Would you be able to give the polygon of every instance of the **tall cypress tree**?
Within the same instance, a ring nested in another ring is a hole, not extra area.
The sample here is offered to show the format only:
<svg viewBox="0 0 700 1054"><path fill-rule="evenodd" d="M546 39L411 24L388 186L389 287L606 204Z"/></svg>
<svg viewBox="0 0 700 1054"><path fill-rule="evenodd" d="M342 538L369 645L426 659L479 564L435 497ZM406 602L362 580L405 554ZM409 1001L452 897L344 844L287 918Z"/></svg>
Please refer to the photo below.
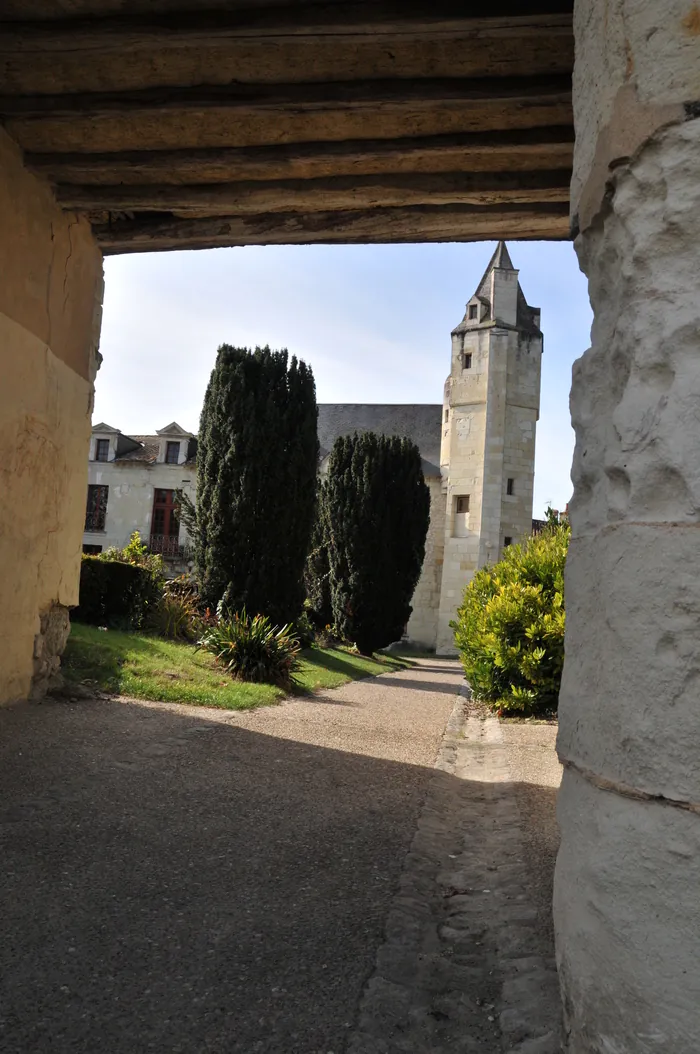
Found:
<svg viewBox="0 0 700 1054"><path fill-rule="evenodd" d="M424 480L418 448L410 440L369 433L338 438L331 452L324 492L333 615L336 625L344 637L356 643L360 651L367 654L400 638L412 611L410 602L422 568L429 517L429 490Z"/></svg>
<svg viewBox="0 0 700 1054"><path fill-rule="evenodd" d="M314 518L318 461L317 408L312 370L285 351L272 351L269 347L250 349L221 345L210 379L201 416L197 459L198 479L195 543L195 565L203 598L212 606L226 593L230 607L268 615L274 622L284 623L299 616L304 602L303 574Z"/></svg>
<svg viewBox="0 0 700 1054"><path fill-rule="evenodd" d="M327 511L326 486L324 481L319 479L315 520L304 575L306 598L310 608L309 613L314 624L320 630L333 623L333 617L330 582L330 571L327 542Z"/></svg>

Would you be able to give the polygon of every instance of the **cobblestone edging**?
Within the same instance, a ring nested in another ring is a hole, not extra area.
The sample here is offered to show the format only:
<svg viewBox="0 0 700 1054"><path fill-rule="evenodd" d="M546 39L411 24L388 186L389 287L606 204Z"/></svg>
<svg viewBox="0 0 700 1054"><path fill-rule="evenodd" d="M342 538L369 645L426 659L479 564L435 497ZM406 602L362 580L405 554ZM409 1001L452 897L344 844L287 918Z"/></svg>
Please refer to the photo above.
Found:
<svg viewBox="0 0 700 1054"><path fill-rule="evenodd" d="M378 950L376 968L361 999L357 1029L348 1043L347 1054L496 1054L554 1054L561 1050L559 990L552 949L540 926L529 887L518 809L497 719L478 715L463 695L454 706L436 762L436 769L387 921L385 942Z"/></svg>

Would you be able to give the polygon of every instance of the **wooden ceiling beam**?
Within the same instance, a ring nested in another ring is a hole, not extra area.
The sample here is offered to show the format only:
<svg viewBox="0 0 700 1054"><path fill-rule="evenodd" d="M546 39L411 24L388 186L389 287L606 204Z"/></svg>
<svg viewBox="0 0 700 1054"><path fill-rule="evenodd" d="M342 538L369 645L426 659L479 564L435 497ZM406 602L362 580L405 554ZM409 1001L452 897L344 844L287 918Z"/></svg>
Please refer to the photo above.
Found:
<svg viewBox="0 0 700 1054"><path fill-rule="evenodd" d="M157 215L110 219L93 218L93 233L106 254L247 245L324 243L331 244L493 240L506 236L512 239L568 239L569 235L568 206L565 202L526 206L430 206L305 213L267 213L259 216L187 219Z"/></svg>
<svg viewBox="0 0 700 1054"><path fill-rule="evenodd" d="M544 202L567 202L569 197L570 169L561 169L547 172L460 172L433 174L389 174L374 176L339 176L326 178L167 187L155 186L57 186L57 200L65 207L78 211L143 212L155 211L192 212L202 216L239 215L279 212L345 210L423 205L470 204L474 205L521 204L525 205Z"/></svg>
<svg viewBox="0 0 700 1054"><path fill-rule="evenodd" d="M296 178L314 178L339 174L365 175L386 172L473 170L480 171L551 169L571 166L574 137L572 124L486 133L468 133L388 139L364 139L335 142L308 142L246 147L161 150L91 153L25 153L27 165L56 183L93 184L151 184L168 185Z"/></svg>
<svg viewBox="0 0 700 1054"><path fill-rule="evenodd" d="M538 100L567 101L571 96L571 79L569 75L554 74L535 77L515 77L392 79L321 83L208 85L192 88L154 88L117 92L72 93L57 95L0 95L0 115L8 119L87 118L147 111L203 111L209 109L245 111L269 110L316 111L402 105L434 107L447 103L479 103L499 101L522 105Z"/></svg>
<svg viewBox="0 0 700 1054"><path fill-rule="evenodd" d="M422 0L357 0L353 2L329 2L252 6L246 3L232 4L225 10L195 11L177 11L126 16L68 18L36 21L0 21L2 41L1 50L12 54L102 48L123 51L161 46L197 46L215 39L223 43L230 37L343 36L349 34L381 34L386 35L473 32L501 23L507 28L572 23L573 0L531 0L524 14L521 0L492 0L486 10L483 4L464 0L436 0L431 5Z"/></svg>

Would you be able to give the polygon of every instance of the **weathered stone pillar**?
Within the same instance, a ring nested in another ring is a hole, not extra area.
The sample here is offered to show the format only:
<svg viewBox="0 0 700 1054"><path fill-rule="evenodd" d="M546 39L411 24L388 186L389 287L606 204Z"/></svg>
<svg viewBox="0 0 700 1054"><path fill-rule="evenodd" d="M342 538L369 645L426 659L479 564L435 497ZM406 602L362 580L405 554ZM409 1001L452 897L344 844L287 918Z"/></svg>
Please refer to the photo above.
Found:
<svg viewBox="0 0 700 1054"><path fill-rule="evenodd" d="M588 281L594 316L591 347L575 365L570 404L576 435L571 512L573 536L567 568L567 637L558 747L565 769L558 809L563 839L554 883L557 948L570 1054L696 1054L700 1047L700 476L700 119L700 7L685 0L577 0L575 19L577 54L574 88L577 137L573 199L576 248Z"/></svg>
<svg viewBox="0 0 700 1054"><path fill-rule="evenodd" d="M44 692L55 676L68 630L68 607L76 603L86 495L87 460L102 290L102 257L86 222L58 209L49 185L27 172L18 149L0 128L0 704Z"/></svg>

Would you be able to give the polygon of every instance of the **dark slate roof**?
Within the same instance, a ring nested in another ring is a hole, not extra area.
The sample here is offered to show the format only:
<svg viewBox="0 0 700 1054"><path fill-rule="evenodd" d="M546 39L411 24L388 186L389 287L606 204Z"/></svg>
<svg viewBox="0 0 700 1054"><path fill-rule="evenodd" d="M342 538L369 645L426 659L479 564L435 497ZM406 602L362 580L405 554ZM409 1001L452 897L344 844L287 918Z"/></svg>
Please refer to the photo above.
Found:
<svg viewBox="0 0 700 1054"><path fill-rule="evenodd" d="M411 439L419 448L423 462L424 475L440 475L440 452L442 425L442 406L438 404L342 404L318 404L318 434L322 458L326 456L339 436L368 431L388 435L394 435Z"/></svg>
<svg viewBox="0 0 700 1054"><path fill-rule="evenodd" d="M161 439L160 435L132 435L127 437L141 445L135 449L119 454L115 460L121 462L137 462L155 464L159 451ZM196 439L192 438L190 441L189 457L180 467L195 464Z"/></svg>
<svg viewBox="0 0 700 1054"><path fill-rule="evenodd" d="M474 296L489 308L488 317L482 320L482 324L487 323L493 324L491 317L491 305L489 299L484 295L488 290L491 271L495 269L515 270L505 241L500 240L477 287ZM534 320L534 314L538 309L528 305L519 282L518 282L516 324L518 329L533 334L539 334L540 330ZM471 327L465 314L463 320L452 332L462 332Z"/></svg>

